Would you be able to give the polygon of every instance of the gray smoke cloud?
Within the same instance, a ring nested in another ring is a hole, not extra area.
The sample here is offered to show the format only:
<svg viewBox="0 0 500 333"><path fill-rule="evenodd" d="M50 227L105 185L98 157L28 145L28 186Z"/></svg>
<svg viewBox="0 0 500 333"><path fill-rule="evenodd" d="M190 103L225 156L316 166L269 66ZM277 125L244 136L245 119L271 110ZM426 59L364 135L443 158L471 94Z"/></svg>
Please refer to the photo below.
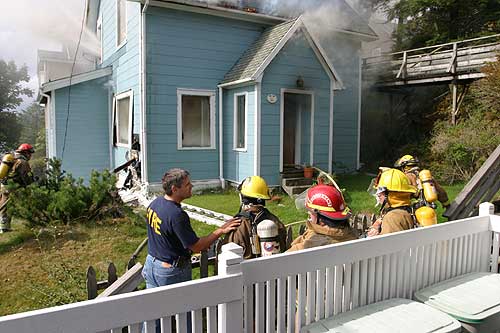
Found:
<svg viewBox="0 0 500 333"><path fill-rule="evenodd" d="M73 52L68 56L73 57L80 32L84 11L85 0L17 0L13 1L0 1L0 59L15 61L18 66L27 65L31 79L28 86L36 91L38 87L37 70L37 50L42 49L54 51L63 51L66 47ZM97 55L99 46L97 38L91 33L87 31L83 33L80 49L87 54ZM21 109L34 100L28 99L23 102Z"/></svg>

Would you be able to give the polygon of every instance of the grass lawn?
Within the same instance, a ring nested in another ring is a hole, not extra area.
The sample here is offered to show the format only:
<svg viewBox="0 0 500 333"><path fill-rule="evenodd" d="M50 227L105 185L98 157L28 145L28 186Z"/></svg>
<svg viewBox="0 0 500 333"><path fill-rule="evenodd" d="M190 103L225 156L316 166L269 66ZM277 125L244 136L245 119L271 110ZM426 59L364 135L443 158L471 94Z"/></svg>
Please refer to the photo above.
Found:
<svg viewBox="0 0 500 333"><path fill-rule="evenodd" d="M112 262L116 265L119 275L123 274L126 265L131 255L147 234L145 225L136 225L125 219L118 219L99 224L91 223L67 227L49 228L36 233L15 219L13 225L14 231L0 235L0 281L3 295L0 299L0 316L15 313L85 300L86 296L85 274L88 266L94 266L99 281L106 279L108 263ZM366 192L371 177L363 175L338 176L339 187L346 188L350 201L350 206L354 213L375 213L375 199ZM239 197L235 190L231 189L221 193L209 192L194 196L186 201L187 203L230 215L237 213L239 205ZM286 224L305 220L307 213L296 209L294 201L285 194L275 192L276 200L268 202L267 207ZM192 221L193 228L199 236L203 236L214 230L214 226L207 225L196 221ZM463 184L445 187L452 201L462 188ZM138 260L143 263L147 250L144 248ZM199 269L194 269L193 278L199 278ZM441 217L441 206L438 210L440 223L446 220ZM294 234L297 236L299 225L294 225Z"/></svg>
<svg viewBox="0 0 500 333"><path fill-rule="evenodd" d="M96 271L98 280L103 280L107 278L107 268L110 262L114 263L118 271L119 276L123 274L128 260L137 247L147 235L145 226L134 225L126 220L110 220L105 224L74 225L70 227L48 228L36 234L17 220L13 224L14 231L0 235L0 268L0 282L2 286L2 297L0 297L0 316L85 300L87 296L86 287L86 271L89 266L93 266ZM210 226L200 222L192 221L193 227L199 235L205 235L214 230L215 226ZM137 261L143 263L148 249L144 249ZM199 269L193 269L193 278L199 278Z"/></svg>

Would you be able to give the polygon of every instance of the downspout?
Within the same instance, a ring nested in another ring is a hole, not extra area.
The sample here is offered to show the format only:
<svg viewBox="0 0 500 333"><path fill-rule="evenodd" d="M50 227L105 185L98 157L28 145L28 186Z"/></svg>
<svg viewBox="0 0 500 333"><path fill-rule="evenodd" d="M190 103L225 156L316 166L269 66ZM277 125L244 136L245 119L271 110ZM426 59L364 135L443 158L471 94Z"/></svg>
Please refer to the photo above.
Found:
<svg viewBox="0 0 500 333"><path fill-rule="evenodd" d="M141 166L142 182L147 186L149 182L148 181L147 138L147 128L146 105L146 74L145 70L146 62L146 14L149 4L150 0L146 0L143 8L141 14L141 24L140 45L141 43L140 52L140 80L141 102L141 114L140 118L141 124Z"/></svg>
<svg viewBox="0 0 500 333"><path fill-rule="evenodd" d="M219 104L219 177L221 184L222 189L225 189L224 171L223 162L223 87L219 86L218 89L219 96L218 100Z"/></svg>
<svg viewBox="0 0 500 333"><path fill-rule="evenodd" d="M363 85L362 76L362 60L360 52L358 52L358 61L359 65L358 80L358 107L357 136L357 142L358 140L357 149L357 153L356 170L358 171L361 167L361 161L360 157L361 151L361 127L362 105L362 83Z"/></svg>

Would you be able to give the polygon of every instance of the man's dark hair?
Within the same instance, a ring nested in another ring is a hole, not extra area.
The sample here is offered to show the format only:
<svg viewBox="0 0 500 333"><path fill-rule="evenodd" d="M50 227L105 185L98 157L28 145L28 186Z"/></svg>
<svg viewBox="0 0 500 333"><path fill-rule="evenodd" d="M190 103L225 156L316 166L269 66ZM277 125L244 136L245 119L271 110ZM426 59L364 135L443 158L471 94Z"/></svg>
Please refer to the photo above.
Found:
<svg viewBox="0 0 500 333"><path fill-rule="evenodd" d="M172 168L165 173L162 179L162 186L164 190L165 194L170 196L172 193L172 186L179 188L181 187L184 181L190 174L187 170L182 169L178 168Z"/></svg>

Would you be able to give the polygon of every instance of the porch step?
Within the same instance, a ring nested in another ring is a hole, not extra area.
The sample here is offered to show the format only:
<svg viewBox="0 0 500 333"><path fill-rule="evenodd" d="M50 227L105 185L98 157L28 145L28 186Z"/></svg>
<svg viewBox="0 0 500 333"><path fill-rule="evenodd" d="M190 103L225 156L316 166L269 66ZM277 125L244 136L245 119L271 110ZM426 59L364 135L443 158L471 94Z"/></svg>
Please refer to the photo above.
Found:
<svg viewBox="0 0 500 333"><path fill-rule="evenodd" d="M307 185L309 186L313 184L313 179L309 178L300 177L298 178L283 178L282 183L283 185L288 186L303 186Z"/></svg>
<svg viewBox="0 0 500 333"><path fill-rule="evenodd" d="M306 190L311 186L313 182L312 179L302 178L285 178L283 179L282 180L282 187L285 192L292 198L296 196Z"/></svg>
<svg viewBox="0 0 500 333"><path fill-rule="evenodd" d="M289 178L299 178L303 177L303 168L302 166L294 165L285 165L282 172L281 173L281 177L282 179Z"/></svg>

